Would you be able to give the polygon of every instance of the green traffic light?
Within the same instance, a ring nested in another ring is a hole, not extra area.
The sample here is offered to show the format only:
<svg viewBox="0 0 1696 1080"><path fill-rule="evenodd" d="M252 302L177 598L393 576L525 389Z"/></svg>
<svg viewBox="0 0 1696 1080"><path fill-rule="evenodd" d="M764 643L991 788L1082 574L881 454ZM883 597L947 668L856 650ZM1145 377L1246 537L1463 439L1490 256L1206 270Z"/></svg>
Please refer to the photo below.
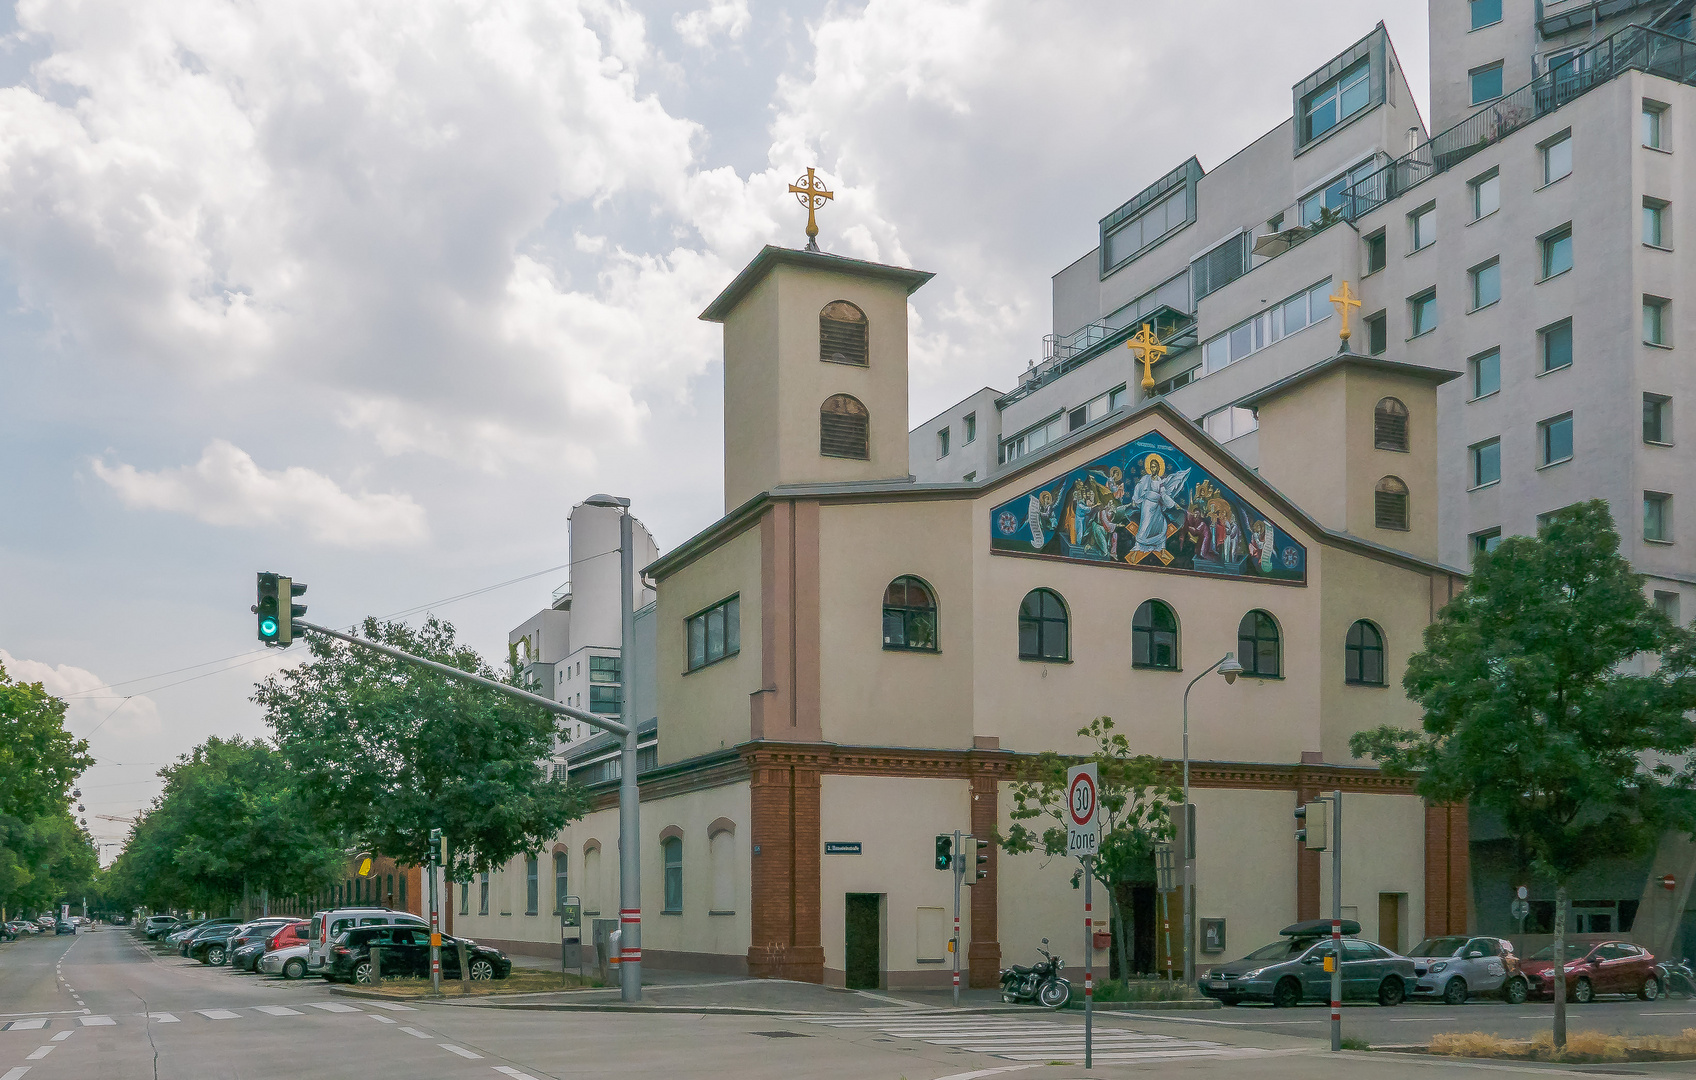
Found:
<svg viewBox="0 0 1696 1080"><path fill-rule="evenodd" d="M266 637L275 637L279 629L278 623L275 618L267 616L260 620L260 632Z"/></svg>

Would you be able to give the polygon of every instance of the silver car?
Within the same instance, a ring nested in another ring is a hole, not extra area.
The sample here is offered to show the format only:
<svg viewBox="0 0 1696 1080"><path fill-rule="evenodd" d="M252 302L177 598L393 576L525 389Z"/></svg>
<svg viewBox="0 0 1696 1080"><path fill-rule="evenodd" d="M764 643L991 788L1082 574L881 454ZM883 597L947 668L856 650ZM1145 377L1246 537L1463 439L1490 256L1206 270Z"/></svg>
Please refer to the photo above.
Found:
<svg viewBox="0 0 1696 1080"><path fill-rule="evenodd" d="M257 969L262 973L270 975L280 975L286 979L298 979L305 976L307 968L309 945L301 944L267 952L261 957Z"/></svg>
<svg viewBox="0 0 1696 1080"><path fill-rule="evenodd" d="M1414 960L1416 976L1411 997L1440 1000L1451 1005L1460 1005L1473 995L1499 996L1512 1004L1524 1003L1528 993L1528 983L1519 970L1512 942L1494 937L1457 935L1426 939L1407 954Z"/></svg>

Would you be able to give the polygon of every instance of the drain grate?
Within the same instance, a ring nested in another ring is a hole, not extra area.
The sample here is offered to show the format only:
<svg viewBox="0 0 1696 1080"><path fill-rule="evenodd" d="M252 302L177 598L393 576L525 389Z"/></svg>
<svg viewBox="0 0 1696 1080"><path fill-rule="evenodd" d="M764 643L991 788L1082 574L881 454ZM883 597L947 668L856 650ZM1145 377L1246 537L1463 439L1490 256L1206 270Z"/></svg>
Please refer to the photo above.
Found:
<svg viewBox="0 0 1696 1080"><path fill-rule="evenodd" d="M769 1038L799 1038L812 1037L807 1034L784 1030L776 1030L774 1031L760 1031L750 1032L750 1034Z"/></svg>

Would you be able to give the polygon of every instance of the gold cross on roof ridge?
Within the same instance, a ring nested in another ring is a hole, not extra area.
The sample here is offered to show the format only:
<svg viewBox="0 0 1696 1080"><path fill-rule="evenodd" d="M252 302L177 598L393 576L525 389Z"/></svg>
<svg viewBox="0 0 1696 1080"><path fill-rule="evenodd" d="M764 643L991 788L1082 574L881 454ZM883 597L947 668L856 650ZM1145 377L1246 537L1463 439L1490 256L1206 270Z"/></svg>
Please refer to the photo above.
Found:
<svg viewBox="0 0 1696 1080"><path fill-rule="evenodd" d="M1339 335L1345 351L1350 336L1349 315L1349 307L1359 308L1362 302L1352 294L1348 281L1344 280L1341 284L1338 294L1328 297L1329 301L1337 307L1341 320L1339 331Z"/></svg>
<svg viewBox="0 0 1696 1080"><path fill-rule="evenodd" d="M1152 391L1155 384L1152 374L1152 366L1162 358L1168 351L1167 347L1159 343L1151 323L1144 323L1135 334L1127 340L1126 345L1143 365L1144 369L1141 386L1146 396Z"/></svg>
<svg viewBox="0 0 1696 1080"><path fill-rule="evenodd" d="M826 200L833 200L834 193L826 189L821 179L816 177L814 167L807 167L805 175L789 186L788 191L798 196L798 201L808 209L808 218L806 233L808 239L806 250L813 251L819 250L816 240L818 229L816 221L816 210L823 207Z"/></svg>

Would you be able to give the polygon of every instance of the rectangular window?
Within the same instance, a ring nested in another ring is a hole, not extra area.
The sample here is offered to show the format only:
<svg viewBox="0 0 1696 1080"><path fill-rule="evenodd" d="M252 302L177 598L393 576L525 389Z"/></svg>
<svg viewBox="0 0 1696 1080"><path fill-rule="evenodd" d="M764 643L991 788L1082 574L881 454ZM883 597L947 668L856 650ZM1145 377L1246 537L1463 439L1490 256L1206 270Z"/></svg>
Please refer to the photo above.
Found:
<svg viewBox="0 0 1696 1080"><path fill-rule="evenodd" d="M943 428L938 433L938 458L944 458L948 456L950 448L949 444L950 438L950 433L948 428Z"/></svg>
<svg viewBox="0 0 1696 1080"><path fill-rule="evenodd" d="M460 883L460 900L459 915L469 915L470 881L465 881Z"/></svg>
<svg viewBox="0 0 1696 1080"><path fill-rule="evenodd" d="M1668 205L1665 201L1646 197L1643 201L1642 210L1642 242L1647 245L1659 248L1668 248L1665 220Z"/></svg>
<svg viewBox="0 0 1696 1080"><path fill-rule="evenodd" d="M1210 374L1243 359L1254 352L1331 316L1333 311L1326 298L1331 286L1331 280L1327 279L1230 329L1205 343L1203 347L1204 372Z"/></svg>
<svg viewBox="0 0 1696 1080"><path fill-rule="evenodd" d="M1500 391L1500 349L1492 349L1473 357L1469 361L1471 381L1472 399L1483 398Z"/></svg>
<svg viewBox="0 0 1696 1080"><path fill-rule="evenodd" d="M618 716L622 711L622 688L618 686L592 685L590 689L589 710L600 715Z"/></svg>
<svg viewBox="0 0 1696 1080"><path fill-rule="evenodd" d="M1189 218L1189 193L1187 187L1181 187L1130 220L1113 228L1104 239L1104 260L1108 268L1114 268L1136 256L1188 222Z"/></svg>
<svg viewBox="0 0 1696 1080"><path fill-rule="evenodd" d="M1540 331L1539 336L1542 371L1548 372L1565 368L1573 363L1573 340L1572 323L1569 318Z"/></svg>
<svg viewBox="0 0 1696 1080"><path fill-rule="evenodd" d="M617 656L610 656L590 655L590 680L594 683L621 683L621 658Z"/></svg>
<svg viewBox="0 0 1696 1080"><path fill-rule="evenodd" d="M539 881L538 858L534 855L526 857L526 914L533 916L539 914Z"/></svg>
<svg viewBox="0 0 1696 1080"><path fill-rule="evenodd" d="M1125 403L1127 394L1126 386L1120 386L1109 392L1107 396L1107 403L1106 408L1108 412L1118 411Z"/></svg>
<svg viewBox="0 0 1696 1080"><path fill-rule="evenodd" d="M695 670L739 653L739 596L733 596L687 619L688 661L689 670Z"/></svg>
<svg viewBox="0 0 1696 1080"><path fill-rule="evenodd" d="M479 915L489 915L489 908L490 876L488 872L483 872L480 877L480 902Z"/></svg>
<svg viewBox="0 0 1696 1080"><path fill-rule="evenodd" d="M681 914L683 910L683 889L682 840L675 836L662 840L663 878L663 914Z"/></svg>
<svg viewBox="0 0 1696 1080"><path fill-rule="evenodd" d="M1253 410L1232 406L1219 410L1204 417L1201 425L1213 438L1222 443L1256 430L1258 425L1257 415Z"/></svg>
<svg viewBox="0 0 1696 1080"><path fill-rule="evenodd" d="M1663 493L1645 492L1643 497L1644 515L1644 525L1643 536L1646 541L1668 543L1672 542L1672 513L1671 496Z"/></svg>
<svg viewBox="0 0 1696 1080"><path fill-rule="evenodd" d="M1304 124L1306 140L1310 142L1367 106L1370 101L1369 60L1362 59L1337 79L1309 95L1306 101Z"/></svg>
<svg viewBox="0 0 1696 1080"><path fill-rule="evenodd" d="M1660 395L1645 393L1643 397L1643 442L1669 446L1672 442L1672 421L1671 398Z"/></svg>
<svg viewBox="0 0 1696 1080"><path fill-rule="evenodd" d="M1675 592L1657 591L1653 593L1652 603L1655 610L1669 621L1675 625L1680 625L1679 594Z"/></svg>
<svg viewBox="0 0 1696 1080"><path fill-rule="evenodd" d="M1641 140L1644 147L1655 149L1663 149L1663 119L1667 107L1660 103L1644 100L1642 104L1641 121Z"/></svg>
<svg viewBox="0 0 1696 1080"><path fill-rule="evenodd" d="M1502 20L1502 0L1469 0L1471 29L1475 30L1498 23Z"/></svg>
<svg viewBox="0 0 1696 1080"><path fill-rule="evenodd" d="M1411 338L1416 338L1434 330L1438 324L1438 312L1436 291L1432 289L1409 299Z"/></svg>
<svg viewBox="0 0 1696 1080"><path fill-rule="evenodd" d="M1499 60L1493 63L1469 72L1469 84L1471 96L1471 104L1478 105L1502 96L1503 90L1503 62Z"/></svg>
<svg viewBox="0 0 1696 1080"><path fill-rule="evenodd" d="M1472 534L1470 538L1472 551L1475 556L1493 551L1499 546L1502 535L1500 527L1497 527Z"/></svg>
<svg viewBox="0 0 1696 1080"><path fill-rule="evenodd" d="M1409 215L1411 246L1411 250L1418 251L1432 244L1436 237L1436 223L1435 208L1434 204L1416 211Z"/></svg>
<svg viewBox="0 0 1696 1080"><path fill-rule="evenodd" d="M964 444L968 445L974 442L976 437L976 433L977 419L975 413L965 415L963 422L964 428Z"/></svg>
<svg viewBox="0 0 1696 1080"><path fill-rule="evenodd" d="M554 889L555 897L553 910L555 915L564 913L569 895L567 864L567 854L563 852L555 852L553 856L554 866Z"/></svg>
<svg viewBox="0 0 1696 1080"><path fill-rule="evenodd" d="M1382 229L1365 238L1366 250L1366 270L1368 274L1384 269L1387 264L1387 239L1385 231Z"/></svg>
<svg viewBox="0 0 1696 1080"><path fill-rule="evenodd" d="M1473 220L1481 219L1498 210L1500 205L1500 178L1498 170L1492 169L1490 172L1470 182L1469 187L1471 199Z"/></svg>
<svg viewBox="0 0 1696 1080"><path fill-rule="evenodd" d="M1547 280L1571 269L1573 264L1572 231L1569 225L1544 236L1539 239L1541 262L1541 280Z"/></svg>
<svg viewBox="0 0 1696 1080"><path fill-rule="evenodd" d="M1668 323L1666 316L1669 301L1663 298L1644 296L1642 302L1643 341L1647 344L1662 346L1669 344L1666 333Z"/></svg>
<svg viewBox="0 0 1696 1080"><path fill-rule="evenodd" d="M1499 259L1493 259L1469 271L1471 282L1471 299L1473 311L1495 304L1500 300L1500 274Z"/></svg>
<svg viewBox="0 0 1696 1080"><path fill-rule="evenodd" d="M1542 178L1544 186L1550 184L1570 174L1572 170L1572 141L1570 132L1565 132L1540 147L1542 162Z"/></svg>
<svg viewBox="0 0 1696 1080"><path fill-rule="evenodd" d="M1538 424L1540 460L1540 466L1546 466L1560 463L1571 459L1573 455L1573 419L1571 413L1544 421Z"/></svg>
<svg viewBox="0 0 1696 1080"><path fill-rule="evenodd" d="M1500 465L1500 438L1493 438L1470 448L1472 480L1472 487L1479 487L1498 482L1501 476Z"/></svg>
<svg viewBox="0 0 1696 1080"><path fill-rule="evenodd" d="M1369 355L1381 355L1387 351L1388 342L1387 319L1387 312L1380 311L1366 317L1365 322L1367 333Z"/></svg>

